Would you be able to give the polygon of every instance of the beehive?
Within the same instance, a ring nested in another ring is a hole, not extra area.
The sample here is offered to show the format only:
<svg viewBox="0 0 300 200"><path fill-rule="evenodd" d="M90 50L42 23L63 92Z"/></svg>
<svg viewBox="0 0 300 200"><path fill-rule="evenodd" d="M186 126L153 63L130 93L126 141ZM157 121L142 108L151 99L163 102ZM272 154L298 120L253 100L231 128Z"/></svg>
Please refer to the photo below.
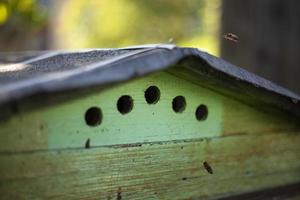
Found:
<svg viewBox="0 0 300 200"><path fill-rule="evenodd" d="M0 104L1 108L0 135L0 187L1 199L184 199L249 198L263 194L269 198L300 198L300 126L299 119L300 113L299 96L277 85L197 49L181 48L171 45L152 45L115 49L97 49L75 52L44 52L15 64L0 66Z"/></svg>

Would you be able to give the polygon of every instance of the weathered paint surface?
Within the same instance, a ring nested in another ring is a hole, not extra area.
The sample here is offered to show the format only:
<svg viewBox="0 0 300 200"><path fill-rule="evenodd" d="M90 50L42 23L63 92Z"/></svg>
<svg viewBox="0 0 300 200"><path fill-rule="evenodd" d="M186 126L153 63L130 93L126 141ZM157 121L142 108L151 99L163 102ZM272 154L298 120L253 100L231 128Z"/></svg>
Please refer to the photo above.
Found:
<svg viewBox="0 0 300 200"><path fill-rule="evenodd" d="M116 199L119 190L124 199L174 199L211 198L258 190L300 181L300 176L299 172L300 166L299 158L300 154L300 138L298 133L277 133L279 134L251 135L242 135L201 140L184 141L146 144L134 147L115 146L94 148L82 150L78 149L69 150L1 155L0 160L0 190L2 199L43 199L47 198L56 199ZM208 173L202 165L206 161L213 170L213 174Z"/></svg>
<svg viewBox="0 0 300 200"><path fill-rule="evenodd" d="M166 72L161 72L156 74L116 86L99 93L25 113L21 113L0 126L0 191L2 199L121 199L168 199L213 198L263 189L293 183L300 181L300 128L291 116L266 113L187 80L181 79ZM101 125L94 127L87 126L84 119L85 110L93 106L101 107L103 114L103 121ZM120 114L116 107L117 99L123 95L131 95L134 100L133 110L125 115ZM144 98L144 92L149 85L155 85L160 88L161 98L157 104L148 105ZM172 99L179 95L185 96L187 103L186 110L182 113L175 113L172 109ZM198 104L206 104L209 112L207 119L203 121L196 121L195 111ZM203 166L204 161L211 167L212 174ZM85 149L88 138L90 149Z"/></svg>
<svg viewBox="0 0 300 200"><path fill-rule="evenodd" d="M147 142L177 140L198 138L220 136L221 130L221 106L220 96L216 95L208 90L192 84L188 82L164 73L136 80L110 89L102 93L72 102L60 105L44 113L44 117L49 125L48 134L48 148L53 149L71 147L82 147L87 138L90 138L92 146ZM92 128L86 125L84 118L84 114L90 106L97 106L101 108L103 113L103 120L101 125ZM122 95L130 95L134 101L134 106L130 113L123 115L118 112L116 105L117 100ZM160 90L160 99L156 104L150 105L145 101L144 92L151 85L157 86ZM178 95L182 95L186 97L187 105L185 111L181 113L175 113L172 109L172 99ZM209 114L206 120L200 122L196 120L195 115L196 107L201 104L206 104L209 109ZM63 135L59 130L63 130Z"/></svg>
<svg viewBox="0 0 300 200"><path fill-rule="evenodd" d="M26 113L21 113L18 115L13 117L8 121L0 125L0 152L16 152L32 150L36 150L45 149L48 145L48 126L46 122L42 117L41 113L42 111L36 111L32 112Z"/></svg>
<svg viewBox="0 0 300 200"><path fill-rule="evenodd" d="M288 118L267 114L258 110L188 81L178 78L167 73L159 73L151 76L136 80L111 88L100 93L52 106L26 113L21 113L13 118L5 124L1 125L0 141L4 141L0 147L0 151L24 151L69 148L82 148L88 139L90 139L90 146L96 146L117 144L136 143L177 140L192 139L238 134L272 132L288 130L294 130L295 126ZM87 126L84 119L85 112L92 106L97 106L101 108L103 113L103 120L101 125L94 127ZM125 115L120 114L117 109L116 104L118 98L123 95L131 95L134 100L134 106L132 111ZM158 86L161 92L161 97L159 102L153 105L147 104L144 97L144 92L149 85L154 85ZM182 113L175 113L172 109L172 100L176 95L181 95L185 96L187 103L186 110ZM196 107L200 104L205 104L208 108L208 118L204 121L196 121L195 114Z"/></svg>
<svg viewBox="0 0 300 200"><path fill-rule="evenodd" d="M24 141L24 145L8 147L13 143L17 144L20 139L16 140L6 138L2 141L13 141L3 145L0 149L9 151L13 150L52 149L56 149L73 147L74 148L83 147L87 139L90 139L91 146L96 146L118 144L190 139L220 136L221 132L222 103L221 96L209 90L172 76L166 73L161 73L151 76L133 81L110 89L97 94L80 99L63 103L56 106L36 111L24 116L18 116L2 128L4 137L13 137L13 135L21 135L25 140L41 136L40 144L37 140L38 145L25 146L29 141ZM85 113L89 108L95 106L102 108L103 118L101 125L94 127L87 126L84 117ZM134 107L130 113L123 115L117 110L116 101L123 95L131 95L134 101ZM156 85L160 90L160 99L156 104L150 105L145 101L144 92L150 85ZM175 113L172 109L172 99L179 95L183 95L186 99L187 104L184 112L180 113ZM201 104L205 104L209 110L208 118L204 121L197 121L195 115L196 107ZM43 123L37 124L31 120L36 118ZM33 123L33 127L29 130L25 127ZM45 137L49 145L45 147ZM15 134L16 130L20 134Z"/></svg>

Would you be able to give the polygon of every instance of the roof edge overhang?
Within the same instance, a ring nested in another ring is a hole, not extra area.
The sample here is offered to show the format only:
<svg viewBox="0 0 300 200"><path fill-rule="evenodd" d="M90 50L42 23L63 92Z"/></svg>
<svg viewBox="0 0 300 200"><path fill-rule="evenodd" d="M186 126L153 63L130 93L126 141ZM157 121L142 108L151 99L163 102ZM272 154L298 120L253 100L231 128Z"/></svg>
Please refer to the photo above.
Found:
<svg viewBox="0 0 300 200"><path fill-rule="evenodd" d="M11 84L0 86L0 106L19 101L37 94L48 94L85 88L92 86L104 86L109 84L121 82L162 70L168 69L174 66L182 67L188 70L196 76L202 77L205 76L221 83L223 82L231 91L254 98L263 103L274 106L300 117L300 105L299 107L300 96L292 92L265 79L251 73L241 68L235 66L221 59L195 48L182 48L169 44L161 45L149 45L126 47L120 49L133 50L126 53L106 60L93 63L83 68L77 68L62 72L55 72L32 78L18 81ZM38 60L48 59L57 55L65 55L72 54L72 52L57 51L48 53L17 64L29 64ZM113 49L94 49L89 51L104 51Z"/></svg>

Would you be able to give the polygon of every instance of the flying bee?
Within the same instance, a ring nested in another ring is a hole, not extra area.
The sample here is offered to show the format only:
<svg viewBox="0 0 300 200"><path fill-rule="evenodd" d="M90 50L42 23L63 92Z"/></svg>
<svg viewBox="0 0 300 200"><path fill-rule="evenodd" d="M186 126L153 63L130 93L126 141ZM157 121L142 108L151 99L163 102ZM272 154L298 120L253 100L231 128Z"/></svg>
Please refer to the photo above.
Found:
<svg viewBox="0 0 300 200"><path fill-rule="evenodd" d="M232 33L227 33L223 35L223 39L224 38L230 41L237 42L238 42L239 38L238 36Z"/></svg>

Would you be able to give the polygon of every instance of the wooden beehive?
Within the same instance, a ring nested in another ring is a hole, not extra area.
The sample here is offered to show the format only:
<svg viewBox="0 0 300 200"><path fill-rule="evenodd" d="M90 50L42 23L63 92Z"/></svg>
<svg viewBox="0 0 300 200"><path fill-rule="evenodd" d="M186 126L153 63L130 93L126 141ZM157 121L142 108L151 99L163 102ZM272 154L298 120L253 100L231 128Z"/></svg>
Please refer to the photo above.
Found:
<svg viewBox="0 0 300 200"><path fill-rule="evenodd" d="M256 197L262 198L293 199L300 197L300 115L299 96L279 86L199 50L188 48L181 48L170 45L154 45L113 49L99 49L77 52L45 52L15 64L0 66L0 189L1 199L199 199L236 198L244 199Z"/></svg>

